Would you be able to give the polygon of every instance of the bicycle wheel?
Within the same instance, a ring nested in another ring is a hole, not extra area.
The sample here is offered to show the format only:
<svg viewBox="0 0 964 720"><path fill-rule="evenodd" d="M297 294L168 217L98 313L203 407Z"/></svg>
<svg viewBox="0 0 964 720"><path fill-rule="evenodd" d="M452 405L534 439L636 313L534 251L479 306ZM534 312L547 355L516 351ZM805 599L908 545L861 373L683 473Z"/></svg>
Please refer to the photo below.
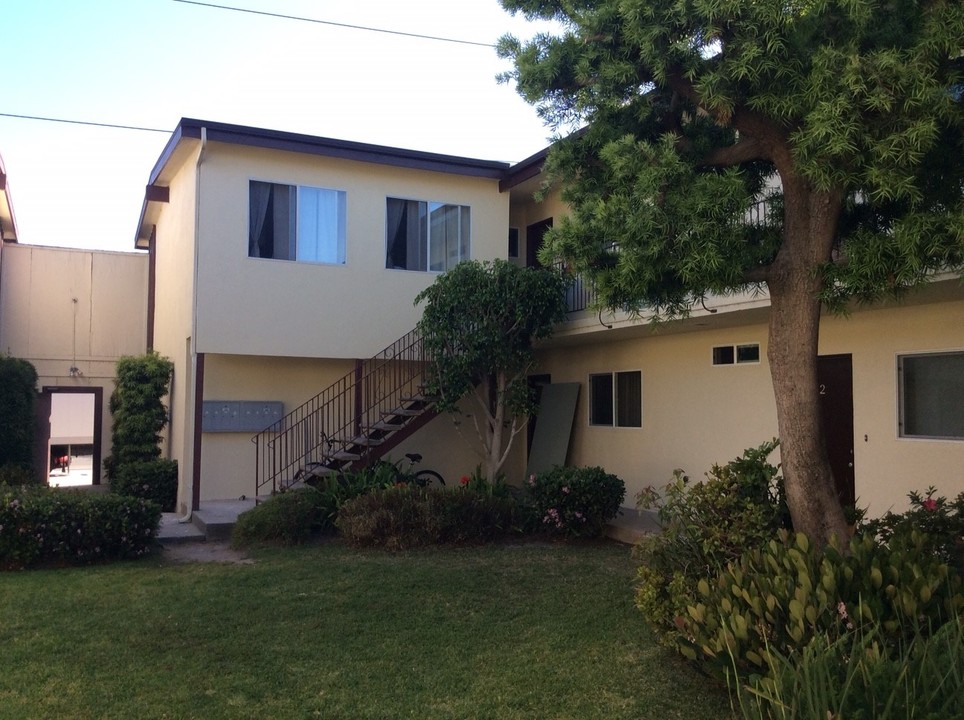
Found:
<svg viewBox="0 0 964 720"><path fill-rule="evenodd" d="M422 487L444 487L445 483L443 478L438 472L431 470L420 470L415 474L416 483Z"/></svg>

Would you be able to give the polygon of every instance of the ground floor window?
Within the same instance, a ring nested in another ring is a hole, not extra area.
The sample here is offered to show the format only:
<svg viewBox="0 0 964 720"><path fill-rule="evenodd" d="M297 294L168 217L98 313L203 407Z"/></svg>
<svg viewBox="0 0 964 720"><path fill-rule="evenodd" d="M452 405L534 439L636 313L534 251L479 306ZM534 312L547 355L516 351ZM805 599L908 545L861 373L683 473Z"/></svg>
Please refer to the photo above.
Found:
<svg viewBox="0 0 964 720"><path fill-rule="evenodd" d="M898 362L900 416L899 420L900 436L905 437L964 440L964 352L943 352L898 356Z"/></svg>
<svg viewBox="0 0 964 720"><path fill-rule="evenodd" d="M718 365L749 364L756 364L760 362L760 347L758 343L747 344L727 345L713 347L712 352L712 365Z"/></svg>
<svg viewBox="0 0 964 720"><path fill-rule="evenodd" d="M642 386L641 371L625 371L623 372L591 374L589 380L590 402L590 411L589 424L595 426L642 427L642 409L641 398Z"/></svg>

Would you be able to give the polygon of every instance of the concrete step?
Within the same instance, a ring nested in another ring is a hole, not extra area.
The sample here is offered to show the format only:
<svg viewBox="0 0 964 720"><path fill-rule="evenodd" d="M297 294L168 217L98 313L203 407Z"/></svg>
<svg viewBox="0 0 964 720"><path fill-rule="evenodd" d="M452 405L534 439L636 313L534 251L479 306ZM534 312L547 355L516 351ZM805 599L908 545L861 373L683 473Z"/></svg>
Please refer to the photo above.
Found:
<svg viewBox="0 0 964 720"><path fill-rule="evenodd" d="M193 513L189 522L179 522L179 516L175 513L162 513L162 520L157 539L163 544L186 542L224 541L229 539L232 529L240 514L254 507L255 502L252 498L242 500L218 500L202 502L198 510Z"/></svg>

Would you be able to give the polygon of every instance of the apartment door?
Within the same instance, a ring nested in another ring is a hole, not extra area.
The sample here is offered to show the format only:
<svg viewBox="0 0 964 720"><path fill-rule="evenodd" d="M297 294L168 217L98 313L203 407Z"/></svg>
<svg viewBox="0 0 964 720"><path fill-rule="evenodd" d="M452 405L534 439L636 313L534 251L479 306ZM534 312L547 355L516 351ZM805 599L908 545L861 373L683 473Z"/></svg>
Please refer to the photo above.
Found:
<svg viewBox="0 0 964 720"><path fill-rule="evenodd" d="M853 381L852 358L850 354L818 356L817 370L821 415L830 463L835 480L838 496L845 507L853 507L856 501L855 492L853 394Z"/></svg>
<svg viewBox="0 0 964 720"><path fill-rule="evenodd" d="M551 217L530 225L526 227L526 267L542 267L538 257L538 252L542 245L544 236L549 229L553 226L553 221Z"/></svg>

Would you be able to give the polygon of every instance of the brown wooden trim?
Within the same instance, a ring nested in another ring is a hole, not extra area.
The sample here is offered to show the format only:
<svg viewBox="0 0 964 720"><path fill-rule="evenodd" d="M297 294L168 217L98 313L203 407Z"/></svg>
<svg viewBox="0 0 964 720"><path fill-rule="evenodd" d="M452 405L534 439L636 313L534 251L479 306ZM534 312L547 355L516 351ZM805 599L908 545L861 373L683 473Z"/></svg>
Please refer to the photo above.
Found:
<svg viewBox="0 0 964 720"><path fill-rule="evenodd" d="M146 185L145 200L149 202L156 202L169 203L170 190L169 187L153 185Z"/></svg>
<svg viewBox="0 0 964 720"><path fill-rule="evenodd" d="M152 229L148 244L148 287L146 329L146 348L149 353L154 349L154 330L156 307L156 224Z"/></svg>
<svg viewBox="0 0 964 720"><path fill-rule="evenodd" d="M198 510L200 506L202 437L203 403L204 389L204 371L205 353L197 353L195 367L195 378L193 399L194 405L194 422L192 484L191 511Z"/></svg>

